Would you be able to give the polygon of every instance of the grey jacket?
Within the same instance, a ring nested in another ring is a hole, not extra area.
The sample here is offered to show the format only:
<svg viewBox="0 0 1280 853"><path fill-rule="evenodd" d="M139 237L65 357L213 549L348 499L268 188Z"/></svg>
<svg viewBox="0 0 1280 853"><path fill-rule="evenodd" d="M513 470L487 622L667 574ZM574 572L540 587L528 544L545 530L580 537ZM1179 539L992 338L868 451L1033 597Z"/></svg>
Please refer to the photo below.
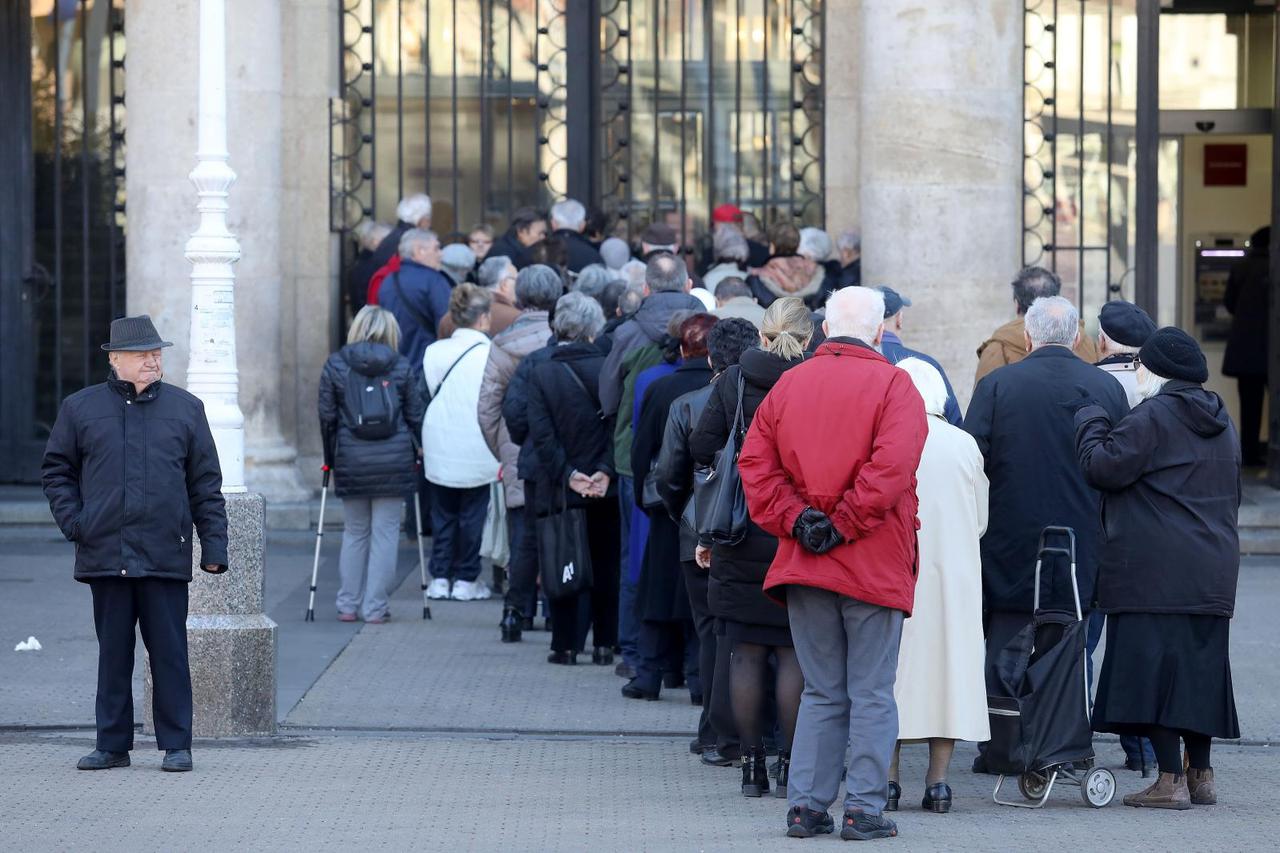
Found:
<svg viewBox="0 0 1280 853"><path fill-rule="evenodd" d="M525 507L524 486L518 475L517 464L519 446L512 440L502 414L502 403L512 376L521 360L530 353L546 346L551 335L547 311L525 311L504 331L493 339L483 376L477 412L480 429L492 453L499 459L507 506L512 509Z"/></svg>
<svg viewBox="0 0 1280 853"><path fill-rule="evenodd" d="M635 349L648 344L661 342L666 334L666 327L672 315L678 310L703 311L704 305L695 297L683 292L661 291L650 295L642 303L636 314L621 325L613 333L613 344L601 373L600 386L600 399L604 416L611 417L618 412L623 390L623 362L626 355Z"/></svg>

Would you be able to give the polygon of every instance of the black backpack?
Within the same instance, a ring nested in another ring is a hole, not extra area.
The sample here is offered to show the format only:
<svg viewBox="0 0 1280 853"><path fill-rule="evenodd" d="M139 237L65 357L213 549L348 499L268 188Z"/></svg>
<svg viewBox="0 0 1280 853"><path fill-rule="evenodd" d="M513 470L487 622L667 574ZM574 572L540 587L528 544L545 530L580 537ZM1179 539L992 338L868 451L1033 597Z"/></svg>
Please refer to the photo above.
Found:
<svg viewBox="0 0 1280 853"><path fill-rule="evenodd" d="M352 367L346 377L344 401L352 434L363 440L382 440L392 437L396 432L401 419L399 391L389 375L367 376Z"/></svg>

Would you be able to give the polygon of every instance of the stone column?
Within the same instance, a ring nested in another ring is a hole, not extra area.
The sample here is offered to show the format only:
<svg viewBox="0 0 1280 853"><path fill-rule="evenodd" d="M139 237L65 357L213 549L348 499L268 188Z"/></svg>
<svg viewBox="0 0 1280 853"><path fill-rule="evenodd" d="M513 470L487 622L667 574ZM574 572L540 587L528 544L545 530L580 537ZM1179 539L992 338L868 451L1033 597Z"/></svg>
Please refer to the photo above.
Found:
<svg viewBox="0 0 1280 853"><path fill-rule="evenodd" d="M824 85L825 222L826 228L833 238L846 229L860 230L859 165L859 139L860 52L863 0L827 0L823 49Z"/></svg>
<svg viewBox="0 0 1280 853"><path fill-rule="evenodd" d="M1020 266L1022 63L1022 4L1013 0L981 0L951 4L904 0L878 0L862 4L860 67L860 215L863 240L863 282L889 284L915 301L906 314L903 336L909 346L931 354L943 364L964 404L971 393L977 346L1013 313L1008 284Z"/></svg>

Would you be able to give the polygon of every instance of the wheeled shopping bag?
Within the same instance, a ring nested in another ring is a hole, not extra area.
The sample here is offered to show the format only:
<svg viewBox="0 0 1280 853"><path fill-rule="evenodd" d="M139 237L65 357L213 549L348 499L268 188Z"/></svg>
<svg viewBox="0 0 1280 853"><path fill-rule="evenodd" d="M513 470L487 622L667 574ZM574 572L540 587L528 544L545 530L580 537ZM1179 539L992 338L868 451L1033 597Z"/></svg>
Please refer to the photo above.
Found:
<svg viewBox="0 0 1280 853"><path fill-rule="evenodd" d="M1057 782L1078 786L1085 804L1099 809L1112 801L1116 790L1115 776L1108 769L1094 767L1086 655L1087 623L1083 616L1077 582L1074 530L1063 527L1045 527L1040 536L1035 570L1033 618L988 664L987 679L991 739L984 753L987 769L1000 775L992 797L997 804L1026 808L1043 807ZM1041 568L1047 557L1068 559L1075 612L1040 608ZM1026 802L1000 799L1001 788L1008 776L1018 776L1018 788ZM1045 545L1049 537L1069 543L1066 548Z"/></svg>

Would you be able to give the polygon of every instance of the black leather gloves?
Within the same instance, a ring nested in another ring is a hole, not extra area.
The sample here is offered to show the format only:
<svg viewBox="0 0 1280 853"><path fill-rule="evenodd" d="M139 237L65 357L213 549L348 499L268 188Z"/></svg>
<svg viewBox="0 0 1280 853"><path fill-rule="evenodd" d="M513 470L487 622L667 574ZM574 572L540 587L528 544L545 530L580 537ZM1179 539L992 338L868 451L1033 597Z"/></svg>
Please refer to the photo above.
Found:
<svg viewBox="0 0 1280 853"><path fill-rule="evenodd" d="M1086 406L1098 405L1098 401L1092 397L1091 392L1087 389L1080 385L1076 385L1075 389L1077 396L1074 398L1058 404L1074 414Z"/></svg>
<svg viewBox="0 0 1280 853"><path fill-rule="evenodd" d="M837 529L825 513L807 506L797 519L793 529L793 535L803 548L815 554L824 554L846 541Z"/></svg>

